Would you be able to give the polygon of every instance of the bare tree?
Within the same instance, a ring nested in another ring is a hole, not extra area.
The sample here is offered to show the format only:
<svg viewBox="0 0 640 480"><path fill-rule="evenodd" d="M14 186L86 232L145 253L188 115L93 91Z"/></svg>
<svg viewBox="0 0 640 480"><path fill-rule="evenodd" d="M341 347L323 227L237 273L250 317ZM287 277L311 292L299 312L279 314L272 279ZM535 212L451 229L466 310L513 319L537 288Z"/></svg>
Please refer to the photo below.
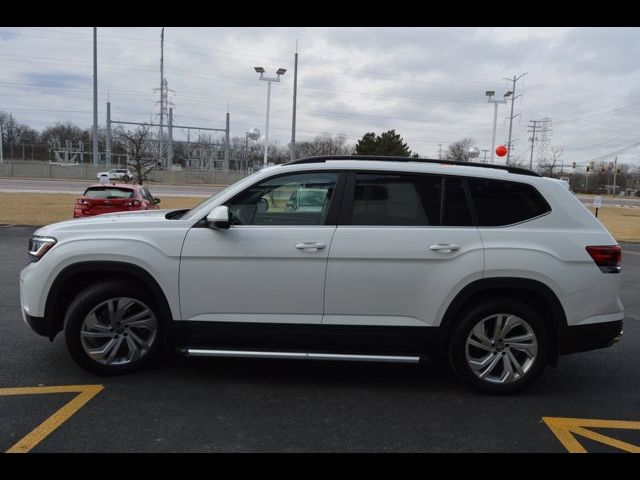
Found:
<svg viewBox="0 0 640 480"><path fill-rule="evenodd" d="M152 134L151 127L145 124L132 131L127 131L122 126L115 130L114 135L118 140L124 144L128 157L127 166L131 168L134 176L134 181L141 185L148 180L148 175L156 166L156 162L153 157L153 146L151 140Z"/></svg>
<svg viewBox="0 0 640 480"><path fill-rule="evenodd" d="M352 154L354 150L354 146L347 144L347 137L343 134L338 134L334 136L326 132L321 135L319 135L310 140L304 140L296 143L296 158L302 158L310 156L327 155L345 155Z"/></svg>
<svg viewBox="0 0 640 480"><path fill-rule="evenodd" d="M529 160L519 155L513 155L512 153L512 155L509 162L509 166L528 169L529 167Z"/></svg>
<svg viewBox="0 0 640 480"><path fill-rule="evenodd" d="M58 142L59 144L63 146L67 140L75 144L82 141L88 146L91 140L91 135L88 129L82 129L68 121L66 123L58 122L55 125L45 128L40 135L42 141L50 143L54 141Z"/></svg>
<svg viewBox="0 0 640 480"><path fill-rule="evenodd" d="M9 157L14 157L14 147L27 144L33 145L37 142L38 132L26 124L20 123L15 119L11 113L0 111L0 124L2 132L2 142L5 147L10 149Z"/></svg>
<svg viewBox="0 0 640 480"><path fill-rule="evenodd" d="M460 161L469 162L471 159L470 153L469 149L475 145L475 140L472 138L466 137L461 140L455 142L449 145L446 154L446 159Z"/></svg>
<svg viewBox="0 0 640 480"><path fill-rule="evenodd" d="M557 174L556 170L559 169L562 155L563 153L563 149L558 147L554 147L550 149L550 155L545 158L541 158L538 163L538 170L541 175L548 177L553 177Z"/></svg>

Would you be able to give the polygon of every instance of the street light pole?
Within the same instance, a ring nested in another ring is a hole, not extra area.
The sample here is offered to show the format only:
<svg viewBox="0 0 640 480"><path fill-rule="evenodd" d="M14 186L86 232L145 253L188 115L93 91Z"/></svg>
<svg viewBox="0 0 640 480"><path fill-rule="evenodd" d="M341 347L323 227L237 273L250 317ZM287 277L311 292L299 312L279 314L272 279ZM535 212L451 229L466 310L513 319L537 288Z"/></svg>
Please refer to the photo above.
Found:
<svg viewBox="0 0 640 480"><path fill-rule="evenodd" d="M267 103L266 118L265 144L264 153L263 165L267 167L268 161L268 157L269 135L269 131L270 109L270 101L271 87L271 83L269 80L268 85Z"/></svg>
<svg viewBox="0 0 640 480"><path fill-rule="evenodd" d="M494 161L495 149L496 141L495 143L496 136L497 118L498 106L498 102L494 102L494 109L493 130L491 148L491 162L493 165Z"/></svg>
<svg viewBox="0 0 640 480"><path fill-rule="evenodd" d="M280 76L286 72L286 69L280 67L276 72L277 77L265 77L264 75L265 69L262 67L254 67L255 71L260 74L259 80L268 81L267 105L266 120L265 143L263 166L267 167L268 161L269 131L270 106L271 84L273 82L280 82Z"/></svg>
<svg viewBox="0 0 640 480"><path fill-rule="evenodd" d="M513 92L508 90L504 95L502 100L497 100L493 99L494 94L495 96L495 91L486 91L485 93L488 98L488 103L494 103L494 110L493 129L491 149L491 163L494 164L495 146L497 120L498 104L506 104L506 98L510 96Z"/></svg>
<svg viewBox="0 0 640 480"><path fill-rule="evenodd" d="M93 103L93 131L92 148L93 156L92 161L93 165L98 165L99 156L98 149L98 125L97 86L97 27L93 27Z"/></svg>

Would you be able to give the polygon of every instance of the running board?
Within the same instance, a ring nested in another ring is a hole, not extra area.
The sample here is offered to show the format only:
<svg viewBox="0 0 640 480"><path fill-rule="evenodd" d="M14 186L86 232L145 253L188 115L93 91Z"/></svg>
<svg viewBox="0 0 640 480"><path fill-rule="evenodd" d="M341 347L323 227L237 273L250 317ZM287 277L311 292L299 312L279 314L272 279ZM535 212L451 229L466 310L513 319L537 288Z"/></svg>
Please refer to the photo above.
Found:
<svg viewBox="0 0 640 480"><path fill-rule="evenodd" d="M420 363L420 356L367 355L357 354L306 353L302 352L251 351L233 350L220 350L200 349L184 348L179 350L182 354L187 356L210 357L260 358L281 359L331 360L346 361L390 362L411 363Z"/></svg>

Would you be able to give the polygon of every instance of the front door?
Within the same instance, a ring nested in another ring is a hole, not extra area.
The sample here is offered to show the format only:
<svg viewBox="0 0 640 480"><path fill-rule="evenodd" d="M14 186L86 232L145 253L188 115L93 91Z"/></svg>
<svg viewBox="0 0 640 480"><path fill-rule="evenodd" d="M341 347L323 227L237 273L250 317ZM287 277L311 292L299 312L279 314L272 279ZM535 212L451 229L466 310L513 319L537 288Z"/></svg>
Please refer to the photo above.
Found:
<svg viewBox="0 0 640 480"><path fill-rule="evenodd" d="M229 208L231 227L225 231L214 230L205 226L196 226L188 232L183 247L180 274L181 330L185 336L180 342L191 347L262 349L298 349L303 351L316 345L323 312L324 287L327 259L336 225L335 196L338 174L329 172L289 174L271 178L250 187L226 203Z"/></svg>

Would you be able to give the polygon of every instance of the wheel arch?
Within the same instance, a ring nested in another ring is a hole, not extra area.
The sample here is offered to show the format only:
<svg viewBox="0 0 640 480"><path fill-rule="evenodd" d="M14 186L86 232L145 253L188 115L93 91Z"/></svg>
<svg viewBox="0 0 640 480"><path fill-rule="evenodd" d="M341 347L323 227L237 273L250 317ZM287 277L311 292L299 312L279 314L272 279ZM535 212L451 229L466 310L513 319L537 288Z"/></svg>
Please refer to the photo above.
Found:
<svg viewBox="0 0 640 480"><path fill-rule="evenodd" d="M151 274L140 266L124 262L110 261L88 261L75 263L64 268L56 277L48 293L44 309L45 318L51 319L51 330L49 334L50 340L63 329L65 316L68 307L80 290L86 287L106 280L131 281L143 285L151 294L159 307L163 325L165 347L169 347L173 342L174 338L173 321L171 310L167 298L159 284Z"/></svg>
<svg viewBox="0 0 640 480"><path fill-rule="evenodd" d="M562 331L567 327L567 320L563 307L555 293L546 285L539 281L531 279L510 277L498 277L477 280L464 287L450 303L442 319L440 326L442 334L443 346L448 345L450 337L456 324L456 320L463 311L470 306L488 298L507 297L518 300L532 308L540 314L548 328L551 341L551 349L550 364L555 365L558 360Z"/></svg>

